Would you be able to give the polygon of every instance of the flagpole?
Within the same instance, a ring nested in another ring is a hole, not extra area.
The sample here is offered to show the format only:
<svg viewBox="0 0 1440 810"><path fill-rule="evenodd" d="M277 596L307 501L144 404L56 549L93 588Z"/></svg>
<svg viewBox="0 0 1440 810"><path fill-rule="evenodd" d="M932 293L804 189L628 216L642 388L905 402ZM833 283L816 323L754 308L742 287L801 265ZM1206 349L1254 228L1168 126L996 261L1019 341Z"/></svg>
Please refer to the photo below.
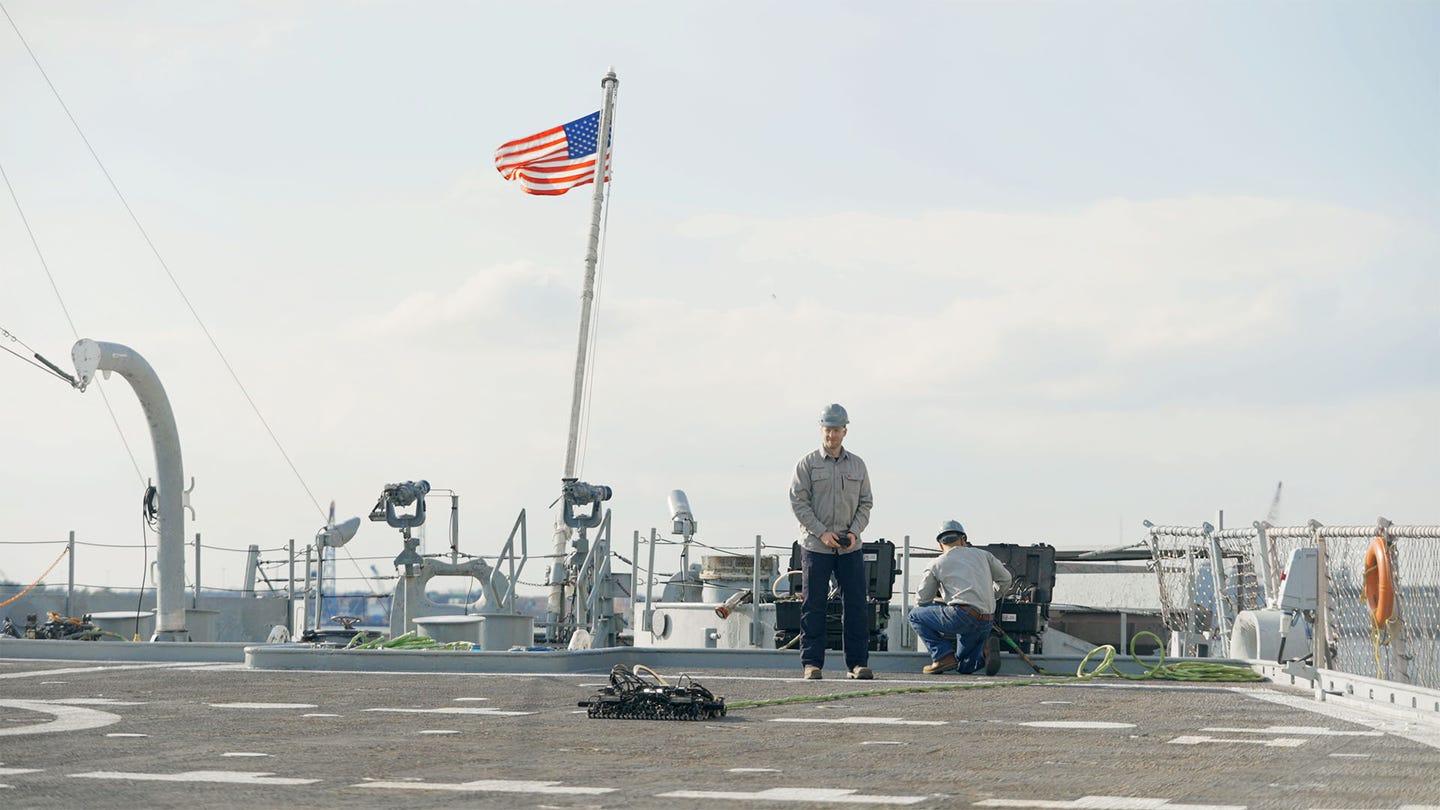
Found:
<svg viewBox="0 0 1440 810"><path fill-rule="evenodd" d="M579 429L592 310L605 184L604 179L608 168L606 158L614 112L613 108L619 81L612 67L602 81L604 98L599 121L599 132L592 202L591 221L585 261L585 273L581 299L581 314L576 361L564 478L575 478L575 471Z"/></svg>
<svg viewBox="0 0 1440 810"><path fill-rule="evenodd" d="M585 259L585 273L581 297L581 312L566 455L563 478L575 478L576 459L594 294L594 290L605 185L610 131L612 127L618 80L613 66L602 80L603 102L600 113L590 228ZM570 528L557 518L554 535L553 558L550 580L551 589L547 602L547 636L550 641L558 641L560 619L564 614L565 588Z"/></svg>

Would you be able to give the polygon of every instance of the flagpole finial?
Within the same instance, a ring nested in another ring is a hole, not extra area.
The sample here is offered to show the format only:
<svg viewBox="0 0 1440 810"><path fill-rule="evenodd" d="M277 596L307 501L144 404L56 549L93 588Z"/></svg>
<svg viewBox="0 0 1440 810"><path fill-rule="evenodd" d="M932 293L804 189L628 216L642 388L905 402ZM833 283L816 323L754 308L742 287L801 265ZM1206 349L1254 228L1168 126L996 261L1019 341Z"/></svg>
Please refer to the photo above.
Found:
<svg viewBox="0 0 1440 810"><path fill-rule="evenodd" d="M618 86L618 80L614 66L611 66L602 81L602 87L605 87L609 83L614 83Z"/></svg>

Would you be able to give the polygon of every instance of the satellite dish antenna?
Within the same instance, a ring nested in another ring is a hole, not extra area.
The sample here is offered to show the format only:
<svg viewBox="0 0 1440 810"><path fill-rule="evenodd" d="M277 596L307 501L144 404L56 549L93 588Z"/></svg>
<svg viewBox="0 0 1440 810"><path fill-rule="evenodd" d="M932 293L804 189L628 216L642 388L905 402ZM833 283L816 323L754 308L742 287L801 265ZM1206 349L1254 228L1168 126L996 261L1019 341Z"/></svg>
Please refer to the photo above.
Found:
<svg viewBox="0 0 1440 810"><path fill-rule="evenodd" d="M360 517L352 517L338 524L335 521L335 503L332 499L329 506L328 516L326 525L316 535L317 546L323 547L340 548L350 541L358 531L361 521Z"/></svg>

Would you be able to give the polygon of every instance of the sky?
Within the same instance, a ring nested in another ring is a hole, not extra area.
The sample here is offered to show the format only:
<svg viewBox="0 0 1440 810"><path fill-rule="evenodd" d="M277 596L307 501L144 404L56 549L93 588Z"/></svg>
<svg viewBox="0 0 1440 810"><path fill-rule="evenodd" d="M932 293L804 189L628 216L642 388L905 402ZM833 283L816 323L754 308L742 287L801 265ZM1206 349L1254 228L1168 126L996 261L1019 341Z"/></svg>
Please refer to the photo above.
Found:
<svg viewBox="0 0 1440 810"><path fill-rule="evenodd" d="M11 187L0 201L0 328L62 368L77 337L129 345L158 371L175 412L192 499L206 585L239 585L246 547L310 543L332 499L340 516L367 515L385 484L419 478L460 495L460 551L493 557L524 509L531 554L547 554L566 445L591 189L551 198L525 196L493 170L495 146L598 110L607 68L620 79L581 477L611 487L615 547L628 558L634 532L669 534L668 491L685 489L707 546L787 549L797 530L785 492L796 460L819 445L819 411L839 401L852 416L846 446L868 462L876 501L867 538L928 544L942 520L961 519L973 540L1100 549L1144 540L1143 523L1247 525L1268 515L1279 482L1278 524L1440 523L1440 6L1432 3L680 3L2 2L45 74L6 21L0 29L0 161ZM33 581L76 532L77 580L95 586L136 587L148 558L139 502L155 464L141 407L120 376L82 393L7 354L0 356L0 580ZM398 532L366 521L339 573L391 572ZM432 496L426 550L444 550L447 499ZM546 565L537 557L519 578L535 593ZM663 547L656 568L674 571L675 547Z"/></svg>

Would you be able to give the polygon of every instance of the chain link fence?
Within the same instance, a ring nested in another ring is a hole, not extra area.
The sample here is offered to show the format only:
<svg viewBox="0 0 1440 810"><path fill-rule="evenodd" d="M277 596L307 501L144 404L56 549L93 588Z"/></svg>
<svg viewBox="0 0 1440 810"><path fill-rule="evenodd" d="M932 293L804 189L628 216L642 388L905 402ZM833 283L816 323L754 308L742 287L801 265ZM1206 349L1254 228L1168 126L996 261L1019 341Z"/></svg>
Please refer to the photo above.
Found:
<svg viewBox="0 0 1440 810"><path fill-rule="evenodd" d="M1371 526L1326 526L1314 520L1304 526L1273 527L1261 522L1244 529L1215 530L1209 523L1198 526L1156 526L1148 523L1153 566L1159 578L1163 621L1172 632L1172 653L1187 655L1226 654L1229 630L1239 612L1272 605L1293 551L1316 547L1324 566L1324 590L1319 611L1306 617L1316 623L1316 644L1324 644L1322 668L1440 690L1440 526L1392 524L1383 518Z"/></svg>

